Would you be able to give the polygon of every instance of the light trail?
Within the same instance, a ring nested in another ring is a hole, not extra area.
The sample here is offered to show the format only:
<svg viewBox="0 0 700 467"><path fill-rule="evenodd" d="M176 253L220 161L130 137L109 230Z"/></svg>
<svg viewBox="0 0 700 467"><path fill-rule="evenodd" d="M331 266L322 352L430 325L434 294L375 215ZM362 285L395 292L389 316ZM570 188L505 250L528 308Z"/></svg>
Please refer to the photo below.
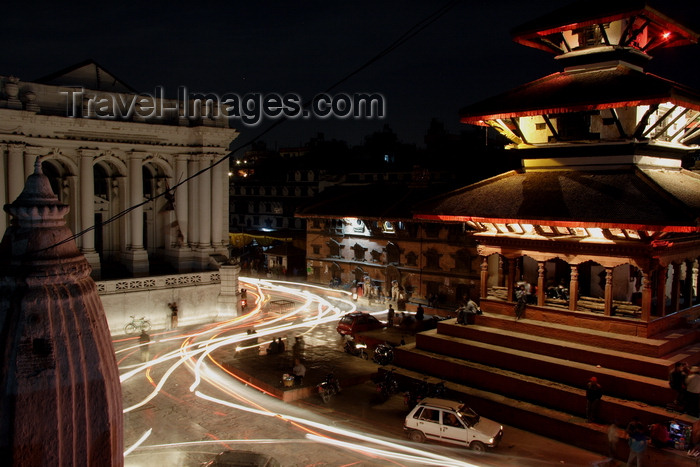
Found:
<svg viewBox="0 0 700 467"><path fill-rule="evenodd" d="M123 384L142 374L153 391L123 410L126 415L146 405L164 391L165 386L175 371L187 367L193 379L189 389L198 399L220 406L271 419L276 418L305 432L304 438L276 439L207 440L143 445L151 434L150 429L125 452L125 456L144 450L231 443L313 443L347 449L360 456L366 456L373 460L383 459L387 463L407 462L425 465L468 466L472 464L404 445L395 439L387 440L333 426L325 422L325 417L315 414L320 421L284 414L272 407L284 403L266 395L263 389L238 380L211 356L212 352L229 346L238 349L258 347L270 341L265 338L292 332L306 334L319 325L336 321L344 314L356 310L357 306L349 292L331 290L332 296L324 297L318 294L328 289L318 286L259 279L244 279L249 294L255 297L255 307L248 313L226 321L204 326L198 330L166 337L150 344L181 344L173 349L147 362L120 365L120 370L127 370L119 377ZM272 295L288 298L297 304L293 309L278 315L263 312L263 304L269 302ZM124 339L125 347L118 350L117 354L126 353L123 362L141 346L129 344L130 339ZM203 383L222 392L226 399L207 394ZM259 341L255 345L242 347L241 343L255 338ZM162 367L166 370L158 378L154 376L154 369ZM254 321L255 334L244 332ZM351 438L353 442L337 440L337 437ZM210 366L208 362L213 362L217 367ZM252 397L262 397L257 402ZM229 399L241 401L236 403Z"/></svg>

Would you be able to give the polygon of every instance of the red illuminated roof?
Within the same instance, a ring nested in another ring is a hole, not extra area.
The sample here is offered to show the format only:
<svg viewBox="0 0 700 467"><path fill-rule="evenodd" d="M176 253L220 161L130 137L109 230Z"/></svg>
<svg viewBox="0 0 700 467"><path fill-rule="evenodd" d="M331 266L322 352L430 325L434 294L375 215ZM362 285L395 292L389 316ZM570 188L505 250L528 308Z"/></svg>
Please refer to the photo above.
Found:
<svg viewBox="0 0 700 467"><path fill-rule="evenodd" d="M622 65L603 70L597 70L555 73L480 102L468 106L460 110L462 123L479 123L491 119L555 114L642 105L659 104L666 102L695 110L700 110L700 93L692 89L669 80Z"/></svg>
<svg viewBox="0 0 700 467"><path fill-rule="evenodd" d="M513 29L511 33L515 41L524 45L552 52L553 50L541 42L539 38L547 36L568 30L615 21L625 18L640 17L650 21L649 27L652 34L667 32L672 32L672 40L662 46L667 47L697 43L700 36L689 28L670 18L649 4L647 0L582 0L561 8Z"/></svg>
<svg viewBox="0 0 700 467"><path fill-rule="evenodd" d="M432 199L415 209L414 219L465 222L471 221L494 223L522 223L568 227L593 227L675 232L698 232L700 212L700 175L686 170L628 168L624 169L592 172L567 170L532 172L511 171Z"/></svg>

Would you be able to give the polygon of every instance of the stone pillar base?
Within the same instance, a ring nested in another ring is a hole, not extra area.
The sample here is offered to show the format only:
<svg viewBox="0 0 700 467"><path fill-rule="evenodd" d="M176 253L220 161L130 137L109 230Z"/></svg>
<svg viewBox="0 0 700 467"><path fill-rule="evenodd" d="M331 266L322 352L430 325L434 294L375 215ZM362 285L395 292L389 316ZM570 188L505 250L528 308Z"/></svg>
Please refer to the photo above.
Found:
<svg viewBox="0 0 700 467"><path fill-rule="evenodd" d="M169 264L175 268L178 273L187 273L193 271L194 255L192 250L186 246L181 248L171 249L166 252L166 259Z"/></svg>
<svg viewBox="0 0 700 467"><path fill-rule="evenodd" d="M137 250L128 250L122 254L122 262L127 268L133 277L143 277L149 275L149 265L148 254L145 249L141 249Z"/></svg>
<svg viewBox="0 0 700 467"><path fill-rule="evenodd" d="M92 269L91 276L92 280L100 280L101 276L101 264L99 254L94 250L92 251L82 251L83 256L84 255Z"/></svg>
<svg viewBox="0 0 700 467"><path fill-rule="evenodd" d="M240 264L234 264L224 265L220 267L220 293L217 299L217 319L223 321L240 315L240 301L241 299L239 285Z"/></svg>

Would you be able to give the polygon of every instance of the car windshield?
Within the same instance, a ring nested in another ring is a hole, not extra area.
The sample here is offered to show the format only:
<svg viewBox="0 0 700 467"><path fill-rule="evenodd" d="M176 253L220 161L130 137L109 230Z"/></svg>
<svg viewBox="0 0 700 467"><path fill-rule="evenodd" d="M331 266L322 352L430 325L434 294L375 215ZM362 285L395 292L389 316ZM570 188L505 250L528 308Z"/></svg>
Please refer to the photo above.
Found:
<svg viewBox="0 0 700 467"><path fill-rule="evenodd" d="M341 321L342 324L350 324L353 322L353 318L349 316L346 316L342 318Z"/></svg>
<svg viewBox="0 0 700 467"><path fill-rule="evenodd" d="M479 422L480 416L470 408L465 405L463 405L459 408L458 413L459 415L465 423L469 426L474 426Z"/></svg>

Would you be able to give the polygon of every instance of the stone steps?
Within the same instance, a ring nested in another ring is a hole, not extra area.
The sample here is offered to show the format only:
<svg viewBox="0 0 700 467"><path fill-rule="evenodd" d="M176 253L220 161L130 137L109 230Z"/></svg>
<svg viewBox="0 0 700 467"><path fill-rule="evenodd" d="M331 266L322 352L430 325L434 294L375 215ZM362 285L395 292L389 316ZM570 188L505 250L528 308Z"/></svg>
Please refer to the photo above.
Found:
<svg viewBox="0 0 700 467"><path fill-rule="evenodd" d="M574 414L582 415L585 408L585 386L589 378L595 375L602 387L606 396L635 401L638 405L663 407L674 399L674 393L669 388L666 380L651 378L537 354L467 340L450 336L441 336L435 331L429 331L421 334L414 345L397 348L395 352L396 365L411 369L429 369L428 374L454 382L485 390Z"/></svg>
<svg viewBox="0 0 700 467"><path fill-rule="evenodd" d="M581 416L531 403L516 397L509 397L495 392L483 390L446 380L445 385L447 391L446 398L463 401L481 415L499 422L533 432L592 451L607 453L607 435L608 425L587 423ZM640 407L622 400L617 401L604 395L601 408L601 413L611 405L627 406L626 410L620 410L620 414L635 414L619 420L621 424L635 416L640 416L640 420L655 420L673 418L689 422L694 420L688 417L676 414L670 414L656 407ZM645 454L648 465L695 466L695 460L686 456L685 452L668 449L661 450L649 448ZM396 374L406 385L413 381L421 381L426 373L406 369L402 363L400 368L394 368ZM429 357L429 352L415 351L413 344L396 349L398 358L418 356L425 358ZM617 459L626 459L629 451L624 431L619 429L620 438L615 450ZM576 402L581 404L585 412L585 403L582 399ZM442 380L429 378L430 384ZM508 442L508 432L504 436L504 444ZM571 387L573 394L581 391ZM436 355L435 358L444 359L445 357Z"/></svg>
<svg viewBox="0 0 700 467"><path fill-rule="evenodd" d="M490 327L478 324L465 326L456 324L454 319L439 323L439 335L457 337L473 342L477 342L554 357L595 366L599 365L604 368L665 380L672 369L676 361L687 361L691 366L700 360L700 347L683 352L679 352L666 358L659 358L611 349L584 343L593 339L577 339L578 334L573 334L575 341L571 341L546 337L532 331L533 326L526 319L510 323L509 330L502 327ZM424 348L420 340L424 338L418 334L419 347ZM616 335L608 338L615 339Z"/></svg>
<svg viewBox="0 0 700 467"><path fill-rule="evenodd" d="M513 316L490 313L476 316L476 324L491 328L511 330L538 337L555 339L602 348L657 358L662 358L691 344L696 341L696 331L691 329L685 330L674 330L663 335L650 338L616 333L578 327L552 322L528 319L515 320ZM440 325L454 324L454 320L447 320L438 324ZM449 329L445 329L446 333L450 333Z"/></svg>

